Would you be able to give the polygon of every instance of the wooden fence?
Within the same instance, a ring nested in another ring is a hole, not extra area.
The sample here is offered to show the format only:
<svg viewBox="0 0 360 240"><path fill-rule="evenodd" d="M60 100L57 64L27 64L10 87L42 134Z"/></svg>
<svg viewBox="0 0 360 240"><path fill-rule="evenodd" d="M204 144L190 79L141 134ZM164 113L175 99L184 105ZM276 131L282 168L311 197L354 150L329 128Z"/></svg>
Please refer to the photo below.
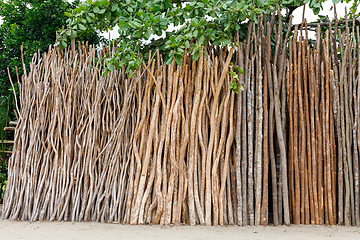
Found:
<svg viewBox="0 0 360 240"><path fill-rule="evenodd" d="M359 124L360 80L360 58L359 29L346 25L346 30L340 32L335 25L323 34L318 27L316 43L311 45L302 31L288 29L284 36L281 19L274 25L274 17L270 22L262 21L257 25L251 24L246 41L229 50L210 47L205 48L198 61L194 62L185 53L182 66L164 64L160 54L156 53L130 78L121 70L115 70L103 78L101 61L96 61L110 49L98 53L94 48L85 46L63 52L56 48L43 55L34 57L29 73L23 76L21 86L21 115L16 130L13 154L9 162L9 176L3 208L3 219L42 220L105 221L132 224L195 224L218 225L235 224L240 225L295 224L360 225L359 172L360 130ZM228 88L234 77L228 73L230 62L234 62L245 71L238 77L244 89L237 95Z"/></svg>

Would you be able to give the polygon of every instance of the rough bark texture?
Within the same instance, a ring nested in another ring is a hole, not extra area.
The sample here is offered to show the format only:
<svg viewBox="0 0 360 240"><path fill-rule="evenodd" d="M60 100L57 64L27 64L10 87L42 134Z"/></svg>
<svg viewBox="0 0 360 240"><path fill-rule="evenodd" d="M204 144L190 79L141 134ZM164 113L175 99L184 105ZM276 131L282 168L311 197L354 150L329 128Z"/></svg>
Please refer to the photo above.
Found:
<svg viewBox="0 0 360 240"><path fill-rule="evenodd" d="M276 25L274 15L269 22L259 17L259 24L250 23L246 40L235 48L204 47L197 61L193 61L188 53L184 54L181 67L174 62L167 66L159 52L149 55L149 60L130 78L124 69L111 71L107 77L102 76L103 66L98 59L115 50L105 46L101 51L85 45L63 51L53 47L42 56L35 55L30 65L30 72L19 78L21 111L15 134L13 153L9 161L9 176L3 206L3 218L14 220L56 220L117 222L126 224L225 225L294 224L360 225L360 111L360 60L359 29L346 23L345 30L338 32L337 25L327 32L321 32L318 25L316 42L313 47L297 26L283 37L282 18ZM241 67L245 73L229 73L231 61ZM237 81L243 88L237 95L230 90L230 84ZM270 44L275 38L275 47Z"/></svg>

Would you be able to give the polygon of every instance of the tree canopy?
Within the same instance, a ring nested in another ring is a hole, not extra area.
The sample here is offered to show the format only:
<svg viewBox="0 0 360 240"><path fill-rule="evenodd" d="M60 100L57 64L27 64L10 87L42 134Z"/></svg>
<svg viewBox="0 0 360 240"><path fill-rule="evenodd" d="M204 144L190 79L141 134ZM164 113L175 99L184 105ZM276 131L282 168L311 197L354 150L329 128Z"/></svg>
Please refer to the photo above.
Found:
<svg viewBox="0 0 360 240"><path fill-rule="evenodd" d="M21 53L21 45L23 45L23 54L25 66L28 67L34 54L39 51L41 53L47 51L50 45L55 43L57 30L64 27L68 18L64 12L69 11L79 4L78 0L71 4L64 0L2 0L0 3L0 15L3 21L0 27L0 139L5 140L5 133L4 128L8 123L10 119L14 121L15 117L14 111L13 90L9 80L7 69L8 67L17 91L16 78L16 66L20 77L23 72ZM8 156L0 152L0 200L6 184L7 175L6 160ZM92 44L97 44L103 39L96 33L90 31L82 34L81 40L87 40ZM5 146L2 142L0 148L5 151ZM12 138L12 132L9 132L7 137Z"/></svg>
<svg viewBox="0 0 360 240"><path fill-rule="evenodd" d="M7 116L5 109L11 105L12 91L7 72L8 67L12 75L13 80L16 80L15 67L18 67L19 75L23 74L20 48L23 43L24 57L24 62L27 67L30 62L34 53L47 51L50 44L54 44L56 40L56 31L66 25L67 16L65 14L66 11L70 11L81 2L76 1L71 4L64 0L2 0L0 3L0 12L3 22L0 26L0 109L1 121L5 120ZM79 40L88 40L93 44L98 44L101 40L98 34L91 32L83 33Z"/></svg>
<svg viewBox="0 0 360 240"><path fill-rule="evenodd" d="M196 61L202 46L206 46L209 42L215 46L225 46L232 45L235 32L239 32L240 40L245 36L247 29L245 22L249 19L256 22L258 14L271 14L279 7L288 9L290 15L294 9L307 3L313 9L314 13L318 14L325 0L215 0L88 0L81 2L73 11L66 13L69 17L67 28L61 31L58 44L63 48L67 47L66 38L72 39L86 31L93 28L103 31L111 30L117 25L119 29L119 37L115 40L117 52L112 59L108 59L106 72L111 70L115 67L119 68L126 65L128 72L139 67L149 48L154 47L165 52L165 59L169 64L174 58L179 65L184 51L188 51ZM171 26L179 29L169 32L167 28ZM162 36L157 41L150 36L155 36ZM354 0L354 6L358 5L358 0ZM332 0L336 3L342 0ZM144 44L150 40L150 44Z"/></svg>

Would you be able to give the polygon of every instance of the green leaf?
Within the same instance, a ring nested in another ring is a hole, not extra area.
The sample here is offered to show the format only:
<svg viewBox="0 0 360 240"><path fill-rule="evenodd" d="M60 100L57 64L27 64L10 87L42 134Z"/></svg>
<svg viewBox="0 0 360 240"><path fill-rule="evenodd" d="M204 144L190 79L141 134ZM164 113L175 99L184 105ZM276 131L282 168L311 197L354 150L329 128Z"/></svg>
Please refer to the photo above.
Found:
<svg viewBox="0 0 360 240"><path fill-rule="evenodd" d="M214 41L213 44L215 46L219 46L221 42L221 39L218 39Z"/></svg>
<svg viewBox="0 0 360 240"><path fill-rule="evenodd" d="M147 40L149 39L150 35L150 31L148 30L146 30L144 34L144 39Z"/></svg>
<svg viewBox="0 0 360 240"><path fill-rule="evenodd" d="M117 3L114 3L112 6L111 11L117 11L119 8Z"/></svg>
<svg viewBox="0 0 360 240"><path fill-rule="evenodd" d="M132 78L136 72L134 71L127 77Z"/></svg>
<svg viewBox="0 0 360 240"><path fill-rule="evenodd" d="M265 5L265 0L257 0L257 3L259 7L264 7Z"/></svg>
<svg viewBox="0 0 360 240"><path fill-rule="evenodd" d="M252 17L252 21L256 24L258 24L258 20L256 15L253 15Z"/></svg>
<svg viewBox="0 0 360 240"><path fill-rule="evenodd" d="M174 37L172 36L171 35L169 39L172 43L176 43L176 41Z"/></svg>
<svg viewBox="0 0 360 240"><path fill-rule="evenodd" d="M107 77L109 72L108 68L107 70L106 68L102 75L105 77Z"/></svg>
<svg viewBox="0 0 360 240"><path fill-rule="evenodd" d="M109 71L113 71L114 67L115 66L111 63L109 63L108 68Z"/></svg>
<svg viewBox="0 0 360 240"><path fill-rule="evenodd" d="M93 12L98 14L100 10L99 9L96 5L93 9Z"/></svg>
<svg viewBox="0 0 360 240"><path fill-rule="evenodd" d="M98 14L104 14L106 10L107 9L102 9L98 11Z"/></svg>
<svg viewBox="0 0 360 240"><path fill-rule="evenodd" d="M65 49L67 47L67 43L65 41L61 41L59 45L59 46L61 49Z"/></svg>
<svg viewBox="0 0 360 240"><path fill-rule="evenodd" d="M166 62L167 65L170 65L172 63L173 59L173 57L169 57L167 61Z"/></svg>
<svg viewBox="0 0 360 240"><path fill-rule="evenodd" d="M319 8L313 8L314 15L318 15L321 9Z"/></svg>
<svg viewBox="0 0 360 240"><path fill-rule="evenodd" d="M77 34L77 32L75 31L71 31L70 34L69 38L72 40L72 39L76 38Z"/></svg>
<svg viewBox="0 0 360 240"><path fill-rule="evenodd" d="M197 61L199 58L199 52L198 51L194 53L192 57L192 59L193 61Z"/></svg>
<svg viewBox="0 0 360 240"><path fill-rule="evenodd" d="M192 18L194 19L191 19L191 25L195 27L198 25L198 20L196 18Z"/></svg>
<svg viewBox="0 0 360 240"><path fill-rule="evenodd" d="M184 44L186 49L188 49L190 47L190 43L187 39Z"/></svg>
<svg viewBox="0 0 360 240"><path fill-rule="evenodd" d="M85 31L86 31L86 27L84 25L80 24L79 23L78 27L80 30Z"/></svg>
<svg viewBox="0 0 360 240"><path fill-rule="evenodd" d="M141 26L141 24L137 21L132 21L128 23L130 27L135 28L140 28Z"/></svg>
<svg viewBox="0 0 360 240"><path fill-rule="evenodd" d="M176 55L175 59L176 63L180 66L182 65L182 61L180 56Z"/></svg>
<svg viewBox="0 0 360 240"><path fill-rule="evenodd" d="M211 41L214 41L216 38L217 37L213 34L209 34L209 36L208 36Z"/></svg>
<svg viewBox="0 0 360 240"><path fill-rule="evenodd" d="M92 19L88 16L86 16L87 23L92 23Z"/></svg>
<svg viewBox="0 0 360 240"><path fill-rule="evenodd" d="M134 31L134 32L132 36L135 38L139 38L138 39L142 38L142 33L143 35L142 30L138 30Z"/></svg>
<svg viewBox="0 0 360 240"><path fill-rule="evenodd" d="M201 36L198 41L199 41L200 44L204 46L206 45L206 39L203 34L202 36L201 34Z"/></svg>
<svg viewBox="0 0 360 240"><path fill-rule="evenodd" d="M231 44L231 40L229 39L225 39L223 42L223 46L227 46Z"/></svg>
<svg viewBox="0 0 360 240"><path fill-rule="evenodd" d="M118 26L120 30L125 32L130 28L124 23L120 23Z"/></svg>

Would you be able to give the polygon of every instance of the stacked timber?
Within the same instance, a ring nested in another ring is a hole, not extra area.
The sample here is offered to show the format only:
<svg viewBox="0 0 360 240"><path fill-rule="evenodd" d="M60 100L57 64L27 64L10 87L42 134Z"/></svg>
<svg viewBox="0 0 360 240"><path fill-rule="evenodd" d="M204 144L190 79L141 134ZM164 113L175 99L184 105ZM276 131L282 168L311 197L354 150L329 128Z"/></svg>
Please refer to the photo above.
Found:
<svg viewBox="0 0 360 240"><path fill-rule="evenodd" d="M9 163L9 177L4 201L2 218L36 221L41 220L102 221L135 224L202 224L207 225L328 224L360 225L359 161L360 139L359 115L360 89L360 57L359 28L346 22L345 31L331 26L325 33L318 26L316 43L312 44L297 26L293 32L290 26L284 34L281 16L276 23L274 15L269 21L259 18L258 24L250 23L246 41L233 48L205 47L198 60L193 62L186 52L179 67L175 62L166 66L159 52L150 53L148 61L130 77L123 69L111 71L105 78L102 57L112 55L113 48L106 47L100 52L90 46L80 45L64 51L52 47L43 56L35 55L30 65L30 73L25 73L19 83L21 109L15 135L13 153ZM234 63L244 69L244 74L239 74L239 81L244 89L237 94L229 89L235 77L229 73L229 63Z"/></svg>

